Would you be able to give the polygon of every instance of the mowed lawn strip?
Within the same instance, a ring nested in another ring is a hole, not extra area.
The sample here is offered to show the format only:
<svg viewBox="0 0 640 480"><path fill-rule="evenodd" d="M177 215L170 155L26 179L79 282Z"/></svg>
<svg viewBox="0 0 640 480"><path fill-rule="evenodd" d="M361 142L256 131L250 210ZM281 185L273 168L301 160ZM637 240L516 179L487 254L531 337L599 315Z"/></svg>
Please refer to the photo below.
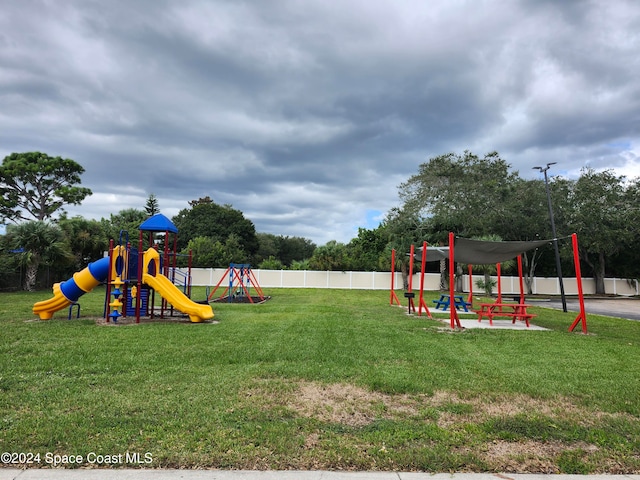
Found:
<svg viewBox="0 0 640 480"><path fill-rule="evenodd" d="M0 294L0 451L71 455L138 453L151 455L147 467L297 469L554 472L573 473L640 473L640 323L592 315L588 317L589 335L566 332L576 314L534 307L535 322L550 331L471 330L451 332L447 323L406 314L406 308L390 307L388 291L297 289L267 289L272 300L260 305L214 303L215 323L191 324L180 317L136 325L102 326L95 321L103 312L104 290L99 288L81 298L81 319L68 320L66 309L44 323L30 313L33 303L49 297L48 292ZM193 299L204 300L204 289L195 289Z"/></svg>

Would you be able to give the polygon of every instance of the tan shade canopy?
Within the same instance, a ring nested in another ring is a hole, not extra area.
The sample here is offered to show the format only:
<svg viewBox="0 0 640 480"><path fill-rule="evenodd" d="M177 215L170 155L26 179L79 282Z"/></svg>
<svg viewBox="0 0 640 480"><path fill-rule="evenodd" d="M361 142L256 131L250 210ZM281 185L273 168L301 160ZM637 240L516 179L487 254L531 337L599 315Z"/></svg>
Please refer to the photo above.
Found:
<svg viewBox="0 0 640 480"><path fill-rule="evenodd" d="M461 263L471 264L475 265L500 263L514 258L527 251L552 243L552 239L539 240L535 241L491 241L475 240L463 238L456 238L454 248L454 261ZM438 261L449 258L449 246L427 246L426 262ZM415 256L416 261L421 261L422 257L422 247L419 247Z"/></svg>

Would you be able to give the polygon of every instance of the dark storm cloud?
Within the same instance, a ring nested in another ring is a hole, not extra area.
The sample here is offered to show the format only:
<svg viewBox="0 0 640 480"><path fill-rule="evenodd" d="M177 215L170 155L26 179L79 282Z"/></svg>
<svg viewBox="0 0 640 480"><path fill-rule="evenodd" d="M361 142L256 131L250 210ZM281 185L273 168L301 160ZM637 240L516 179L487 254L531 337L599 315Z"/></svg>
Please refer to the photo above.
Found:
<svg viewBox="0 0 640 480"><path fill-rule="evenodd" d="M88 1L54 2L44 1L5 1L0 20L0 154L36 150L72 158L86 167L83 183L95 193L71 213L100 218L123 208L142 208L149 193L157 195L163 212L172 217L191 200L206 196L240 209L264 232L308 237L321 244L331 239L347 241L378 212L382 214L397 203L397 186L433 155L468 149L480 155L496 150L524 176L533 177L532 166L547 161L558 161L558 173L577 175L581 167L616 168L620 174L639 175L640 87L636 77L640 67L640 6L631 1L592 2L512 1L349 1L341 3L289 0L243 2L227 1Z"/></svg>

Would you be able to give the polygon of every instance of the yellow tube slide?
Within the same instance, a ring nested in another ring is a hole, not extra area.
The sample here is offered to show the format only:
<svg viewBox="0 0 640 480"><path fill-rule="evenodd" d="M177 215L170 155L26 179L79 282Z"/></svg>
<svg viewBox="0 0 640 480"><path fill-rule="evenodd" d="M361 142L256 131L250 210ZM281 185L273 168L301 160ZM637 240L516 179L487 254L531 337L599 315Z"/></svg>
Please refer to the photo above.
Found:
<svg viewBox="0 0 640 480"><path fill-rule="evenodd" d="M143 283L154 289L174 307L180 311L188 315L191 321L196 323L213 318L214 314L210 305L200 304L194 302L184 294L165 276L159 273L152 274L148 273L151 269L153 273L159 271L159 253L152 248L145 251L144 255L143 274L142 279ZM153 262L153 268L148 268Z"/></svg>
<svg viewBox="0 0 640 480"><path fill-rule="evenodd" d="M55 283L52 288L53 292L53 298L35 303L32 310L34 314L39 316L41 320L50 320L54 313L72 304L73 302L67 299L60 291L60 283Z"/></svg>

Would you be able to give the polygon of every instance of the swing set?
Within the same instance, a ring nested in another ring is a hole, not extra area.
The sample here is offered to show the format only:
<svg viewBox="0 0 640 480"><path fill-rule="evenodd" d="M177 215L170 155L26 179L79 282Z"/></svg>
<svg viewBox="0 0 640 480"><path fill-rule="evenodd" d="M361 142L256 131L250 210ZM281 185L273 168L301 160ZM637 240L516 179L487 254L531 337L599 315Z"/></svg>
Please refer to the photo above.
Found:
<svg viewBox="0 0 640 480"><path fill-rule="evenodd" d="M263 303L271 297L265 296L249 264L236 264L232 263L225 271L216 285L207 295L207 302L215 302L226 301L230 303ZM226 279L228 282L220 297L214 298L216 292ZM251 288L253 287L255 295L251 295Z"/></svg>

